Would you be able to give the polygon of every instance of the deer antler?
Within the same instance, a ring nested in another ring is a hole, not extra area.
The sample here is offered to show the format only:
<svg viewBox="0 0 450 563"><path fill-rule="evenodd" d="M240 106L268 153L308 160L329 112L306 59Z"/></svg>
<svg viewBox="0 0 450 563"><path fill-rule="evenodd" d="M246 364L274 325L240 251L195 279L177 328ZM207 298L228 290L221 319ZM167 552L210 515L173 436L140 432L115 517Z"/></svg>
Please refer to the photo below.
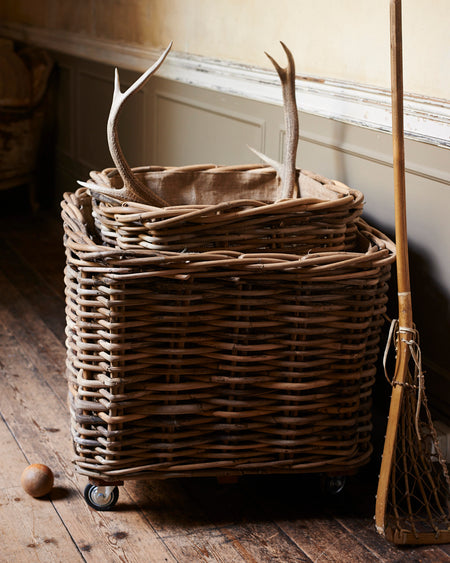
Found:
<svg viewBox="0 0 450 563"><path fill-rule="evenodd" d="M167 206L167 203L157 195L138 179L133 173L125 158L119 142L117 129L118 119L123 105L126 100L141 89L162 64L170 50L172 46L172 41L156 62L124 92L121 93L119 75L117 68L115 70L115 80L113 98L107 125L107 136L110 153L114 163L123 181L123 187L119 189L111 188L104 186L100 186L94 183L89 182L89 188L102 194L125 200L151 204L160 207Z"/></svg>
<svg viewBox="0 0 450 563"><path fill-rule="evenodd" d="M284 149L284 161L282 165L251 147L249 147L256 155L275 169L282 180L281 199L286 199L292 197L298 193L298 188L296 166L296 157L299 133L298 112L296 103L295 88L295 62L292 54L283 42L280 42L287 56L288 64L286 68L282 68L268 53L265 53L274 66L279 76L282 86L282 90L286 133Z"/></svg>

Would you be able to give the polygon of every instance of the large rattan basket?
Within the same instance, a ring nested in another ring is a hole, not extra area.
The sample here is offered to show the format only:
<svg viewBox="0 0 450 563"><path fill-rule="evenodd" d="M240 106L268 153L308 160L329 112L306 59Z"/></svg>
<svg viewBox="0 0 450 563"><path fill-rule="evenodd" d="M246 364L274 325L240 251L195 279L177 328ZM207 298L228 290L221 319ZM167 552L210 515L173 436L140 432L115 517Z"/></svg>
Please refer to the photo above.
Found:
<svg viewBox="0 0 450 563"><path fill-rule="evenodd" d="M368 462L371 451L371 395L390 268L395 256L393 243L359 219L355 251L325 251L300 255L261 252L248 254L227 250L193 253L157 251L143 248L121 249L103 244L92 219L92 199L82 188L73 194L66 194L62 205L67 259L66 273L68 374L72 409L71 421L78 473L103 480L275 472L348 472Z"/></svg>
<svg viewBox="0 0 450 563"><path fill-rule="evenodd" d="M126 479L292 472L351 473L368 461L371 453L371 401L380 332L387 301L387 283L396 252L392 242L361 219L363 195L355 189L294 167L298 134L293 61L288 49L289 71L277 68L283 83L287 129L284 165L157 167L129 168L118 143L116 124L121 102L137 88L133 86L123 95L117 81L107 132L116 168L92 173L89 181L74 194L66 194L62 203L66 254L67 367L76 470L91 479L85 499L98 510L111 507L118 498L111 485Z"/></svg>

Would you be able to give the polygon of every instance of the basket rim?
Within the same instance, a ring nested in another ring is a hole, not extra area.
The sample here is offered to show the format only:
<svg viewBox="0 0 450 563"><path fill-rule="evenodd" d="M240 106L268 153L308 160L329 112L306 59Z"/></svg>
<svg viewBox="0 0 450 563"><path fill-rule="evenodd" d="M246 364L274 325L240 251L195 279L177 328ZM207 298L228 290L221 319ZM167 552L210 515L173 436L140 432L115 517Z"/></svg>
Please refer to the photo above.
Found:
<svg viewBox="0 0 450 563"><path fill-rule="evenodd" d="M324 270L338 270L356 267L369 268L374 265L380 266L392 263L395 259L396 248L394 243L384 234L359 217L356 222L359 237L367 243L367 251L331 251L315 252L301 255L282 253L268 253L264 252L250 253L228 250L215 250L203 252L184 252L151 250L142 247L125 249L111 247L95 242L91 214L91 197L87 188L80 188L75 192L65 192L62 204L62 216L65 227L65 246L76 253L86 262L108 264L108 269L120 271L129 267L151 265L157 266L164 264L178 269L182 266L185 271L194 271L200 268L211 268L219 266L242 269L271 271L293 269L312 269L318 273Z"/></svg>

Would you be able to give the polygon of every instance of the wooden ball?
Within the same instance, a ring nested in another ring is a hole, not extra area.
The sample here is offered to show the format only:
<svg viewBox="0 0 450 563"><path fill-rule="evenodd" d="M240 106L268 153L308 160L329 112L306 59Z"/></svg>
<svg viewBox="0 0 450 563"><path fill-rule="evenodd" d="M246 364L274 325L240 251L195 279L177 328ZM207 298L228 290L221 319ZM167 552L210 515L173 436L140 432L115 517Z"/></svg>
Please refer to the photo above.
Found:
<svg viewBox="0 0 450 563"><path fill-rule="evenodd" d="M35 463L25 468L21 476L21 485L25 492L31 496L36 498L41 497L49 493L53 487L54 479L53 473L50 468L43 464Z"/></svg>

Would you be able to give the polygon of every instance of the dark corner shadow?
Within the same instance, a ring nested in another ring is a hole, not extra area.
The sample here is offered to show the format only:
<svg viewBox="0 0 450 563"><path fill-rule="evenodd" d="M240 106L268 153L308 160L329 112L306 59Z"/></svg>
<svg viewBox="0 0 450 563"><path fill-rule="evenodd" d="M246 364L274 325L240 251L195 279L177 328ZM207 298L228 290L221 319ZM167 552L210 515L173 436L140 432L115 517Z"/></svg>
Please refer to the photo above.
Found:
<svg viewBox="0 0 450 563"><path fill-rule="evenodd" d="M311 518L324 519L340 516L350 516L364 518L373 518L376 482L373 478L371 468L361 468L356 475L348 476L346 484L342 492L334 496L324 489L324 476L318 474L248 475L240 477L236 484L221 484L213 477L196 477L168 480L163 483L156 481L141 481L133 485L132 501L124 494L119 497L119 502L114 508L114 512L123 512L141 510L151 519L155 518L159 521L187 528L211 526L226 527L279 520L296 521Z"/></svg>
<svg viewBox="0 0 450 563"><path fill-rule="evenodd" d="M444 290L437 282L432 263L425 253L410 242L408 248L413 314L413 319L420 336L420 345L422 353L422 360L428 401L433 418L449 422L450 410L450 378L444 377L448 370L448 358L446 353L450 332L449 299ZM374 458L381 456L391 395L391 388L384 375L383 355L388 339L390 324L387 319L381 331L379 354L377 364L377 377L373 392L374 404ZM387 309L386 314L388 319L398 319L397 285L396 268L394 263L389 284ZM365 219L393 240L395 240L394 232L369 215L364 215ZM392 348L387 359L387 375L393 376L395 365L395 352Z"/></svg>

